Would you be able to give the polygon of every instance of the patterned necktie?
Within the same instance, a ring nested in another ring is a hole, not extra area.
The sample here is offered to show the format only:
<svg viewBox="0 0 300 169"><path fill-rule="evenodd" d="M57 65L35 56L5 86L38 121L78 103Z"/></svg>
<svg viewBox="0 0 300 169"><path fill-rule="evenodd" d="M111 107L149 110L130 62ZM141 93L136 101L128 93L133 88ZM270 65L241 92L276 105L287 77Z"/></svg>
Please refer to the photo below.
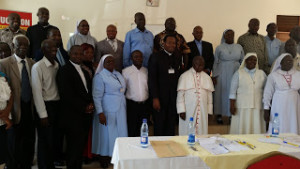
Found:
<svg viewBox="0 0 300 169"><path fill-rule="evenodd" d="M29 80L29 76L26 68L26 62L23 60L21 60L21 62L23 65L22 71L21 74L22 78L21 89L21 100L25 102L29 102L31 99L32 92Z"/></svg>
<svg viewBox="0 0 300 169"><path fill-rule="evenodd" d="M114 44L114 42L115 41L111 40L109 41L112 48L114 52L116 52L116 48Z"/></svg>

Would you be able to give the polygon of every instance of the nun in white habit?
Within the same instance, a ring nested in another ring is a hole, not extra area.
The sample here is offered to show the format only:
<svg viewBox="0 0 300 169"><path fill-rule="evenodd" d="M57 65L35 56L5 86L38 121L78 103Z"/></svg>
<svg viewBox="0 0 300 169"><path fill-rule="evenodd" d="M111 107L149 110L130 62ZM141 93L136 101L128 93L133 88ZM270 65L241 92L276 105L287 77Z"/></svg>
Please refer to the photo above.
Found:
<svg viewBox="0 0 300 169"><path fill-rule="evenodd" d="M232 115L230 130L230 134L259 134L265 132L265 123L263 119L263 108L262 101L263 91L266 80L266 76L264 72L258 68L257 53L247 53L239 69L235 73L232 78L230 93L229 97L230 101L230 111Z"/></svg>
<svg viewBox="0 0 300 169"><path fill-rule="evenodd" d="M267 122L272 121L277 112L280 122L280 133L289 133L300 134L300 98L299 94L300 86L300 72L295 70L293 67L293 59L291 55L286 52L278 57L275 63L271 73L268 77L264 92L264 96L263 98L265 113L265 117L264 117ZM270 123L268 132L271 133L272 123Z"/></svg>
<svg viewBox="0 0 300 169"><path fill-rule="evenodd" d="M193 67L191 68L180 76L177 89L178 93L177 94L177 111L179 115L179 135L188 135L188 125L190 117L194 117L194 125L196 134L201 135L208 133L208 114L212 114L213 105L212 94L213 90L214 92L214 87L210 76L203 72L205 62L202 56L196 56L193 60Z"/></svg>
<svg viewBox="0 0 300 169"><path fill-rule="evenodd" d="M69 51L72 46L76 45L80 45L84 43L87 43L91 45L95 48L97 41L93 36L91 36L89 29L89 25L87 21L84 19L82 19L78 21L77 20L75 32L74 33L70 38L67 44L67 51Z"/></svg>

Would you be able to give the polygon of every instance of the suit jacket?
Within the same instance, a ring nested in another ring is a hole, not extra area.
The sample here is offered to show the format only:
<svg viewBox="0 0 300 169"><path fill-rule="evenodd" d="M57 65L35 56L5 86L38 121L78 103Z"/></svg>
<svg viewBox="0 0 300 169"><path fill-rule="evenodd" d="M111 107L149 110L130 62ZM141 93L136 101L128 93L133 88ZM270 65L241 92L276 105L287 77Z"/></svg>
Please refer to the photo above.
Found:
<svg viewBox="0 0 300 169"><path fill-rule="evenodd" d="M108 39L103 39L105 40L99 41L96 45L95 57L94 61L97 63L98 63L103 55L108 54L112 54L114 56L115 60L115 70L121 72L123 68L123 50L124 42L117 40L117 48L116 52L113 50L111 46L107 40Z"/></svg>
<svg viewBox="0 0 300 169"><path fill-rule="evenodd" d="M211 71L213 67L214 59L213 48L211 43L204 41L202 41L202 57L204 58L205 62L205 69L209 69L209 71ZM194 40L186 44L190 47L191 53L189 54L188 65L187 69L191 68L192 66L192 62L194 57L196 56L200 56L200 53Z"/></svg>
<svg viewBox="0 0 300 169"><path fill-rule="evenodd" d="M162 108L172 103L169 102L172 102L176 106L177 86L178 80L181 73L181 55L178 53L174 53L170 56L163 50L162 50L151 55L151 56L149 60L148 72L148 76L149 90L151 97L155 98L159 98L160 102ZM174 70L174 74L169 74L169 70L171 64Z"/></svg>
<svg viewBox="0 0 300 169"><path fill-rule="evenodd" d="M69 60L69 56L67 52L63 47L59 47L59 51L60 51L64 59L64 60L66 64ZM33 59L37 62L43 58L44 56L44 54L40 48L36 53L36 57ZM55 60L59 65L61 67L60 63L57 58L57 57L54 58Z"/></svg>
<svg viewBox="0 0 300 169"><path fill-rule="evenodd" d="M14 124L18 124L20 122L21 116L21 77L19 69L17 63L17 61L14 55L10 56L10 57L0 60L0 71L1 71L7 75L14 99L12 110L11 109L12 120ZM31 69L33 65L35 62L31 59L26 57L26 63L27 61L29 68L28 66L29 71L28 74L30 79L29 80L31 84Z"/></svg>
<svg viewBox="0 0 300 169"><path fill-rule="evenodd" d="M91 79L86 71L82 69L86 80L88 91L87 92L79 74L75 68L69 60L67 63L58 70L57 77L57 83L60 96L61 108L60 125L65 128L73 128L80 127L84 126L86 122L91 116L91 114L86 114L85 111L88 104L92 103L92 92L91 85L92 87Z"/></svg>

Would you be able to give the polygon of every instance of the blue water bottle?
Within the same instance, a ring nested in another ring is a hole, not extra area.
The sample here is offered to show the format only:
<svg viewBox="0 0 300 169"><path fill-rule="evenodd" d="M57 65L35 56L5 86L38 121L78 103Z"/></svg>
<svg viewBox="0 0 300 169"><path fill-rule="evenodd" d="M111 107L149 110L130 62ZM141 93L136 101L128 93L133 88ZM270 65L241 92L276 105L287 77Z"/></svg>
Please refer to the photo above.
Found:
<svg viewBox="0 0 300 169"><path fill-rule="evenodd" d="M272 122L272 136L278 136L280 131L280 123L278 115L278 113L275 113L275 115Z"/></svg>
<svg viewBox="0 0 300 169"><path fill-rule="evenodd" d="M143 118L143 122L141 128L141 138L140 143L141 141L141 147L146 148L148 147L148 130L147 119L145 118L144 120Z"/></svg>
<svg viewBox="0 0 300 169"><path fill-rule="evenodd" d="M195 129L193 123L193 117L190 117L190 119L188 125L188 139L187 141L188 145L192 146L195 145Z"/></svg>

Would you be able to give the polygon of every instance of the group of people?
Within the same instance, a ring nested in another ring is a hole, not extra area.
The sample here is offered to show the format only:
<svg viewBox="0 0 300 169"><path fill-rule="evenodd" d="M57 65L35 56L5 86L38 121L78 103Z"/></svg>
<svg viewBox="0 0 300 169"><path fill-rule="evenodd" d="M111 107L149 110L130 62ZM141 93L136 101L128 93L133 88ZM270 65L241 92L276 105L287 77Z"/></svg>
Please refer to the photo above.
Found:
<svg viewBox="0 0 300 169"><path fill-rule="evenodd" d="M20 28L20 16L14 12L8 15L9 28L0 29L0 147L0 163L6 163L6 169L30 169L33 159L36 127L38 135L38 169L52 169L63 162L63 139L66 138L66 160L68 169L81 169L83 156L91 157L91 153L100 155L100 163L103 168L107 168L113 151L115 139L119 137L132 137L139 136L142 119L147 118L149 123L153 118L154 136L175 136L175 127L179 122L179 135L187 135L188 118L193 117L196 134L208 134L208 114L217 114L217 123L223 123L222 116L232 116L230 133L239 134L264 133L269 122L275 113L279 114L281 132L300 134L300 65L299 61L300 47L300 27L296 27L291 31L289 40L284 44L274 37L278 28L275 23L270 23L267 27L268 36L258 35L259 20L254 18L249 21L249 31L238 38L238 44L234 43L234 30L228 28L222 35L221 43L214 52L212 44L202 40L203 30L201 26L196 26L193 31L194 40L187 43L182 35L176 31L176 22L173 17L165 20L165 30L155 36L145 27L146 22L144 14L139 12L135 14L134 19L137 27L127 33L124 42L117 39L117 27L109 24L106 30L107 38L98 42L91 34L87 20L77 21L75 33L69 39L66 52L63 46L60 30L49 23L49 9L39 8L37 15L39 22L28 28L27 32ZM272 126L270 122L269 131Z"/></svg>

